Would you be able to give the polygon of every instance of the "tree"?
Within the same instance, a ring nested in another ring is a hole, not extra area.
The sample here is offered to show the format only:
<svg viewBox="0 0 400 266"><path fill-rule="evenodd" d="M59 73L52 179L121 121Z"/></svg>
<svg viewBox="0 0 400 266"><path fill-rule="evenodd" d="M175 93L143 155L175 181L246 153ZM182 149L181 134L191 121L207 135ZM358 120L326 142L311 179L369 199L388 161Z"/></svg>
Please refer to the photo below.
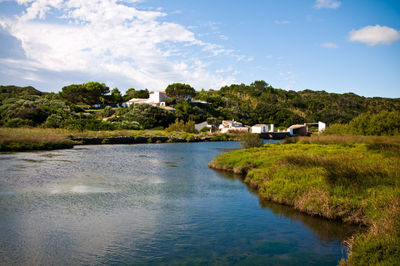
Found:
<svg viewBox="0 0 400 266"><path fill-rule="evenodd" d="M131 88L127 90L125 94L124 99L127 100L134 98L145 98L143 99L149 98L149 93L148 89L138 90L133 89L135 88Z"/></svg>
<svg viewBox="0 0 400 266"><path fill-rule="evenodd" d="M85 89L83 85L81 84L72 84L62 88L62 90L60 93L61 98L68 101L76 104L77 103L84 103L83 96L85 93Z"/></svg>
<svg viewBox="0 0 400 266"><path fill-rule="evenodd" d="M83 84L83 85L86 90L85 93L85 103L90 104L88 105L93 105L100 102L100 97L104 96L110 92L109 88L103 83L95 82L90 82Z"/></svg>
<svg viewBox="0 0 400 266"><path fill-rule="evenodd" d="M119 90L117 89L119 88L114 88L111 92L111 102L114 103L120 103L124 100L123 99Z"/></svg>
<svg viewBox="0 0 400 266"><path fill-rule="evenodd" d="M104 100L104 96L110 92L108 87L104 83L94 82L89 82L82 84L74 84L67 86L63 87L60 96L64 99L73 103L83 103L93 105L101 102L102 97Z"/></svg>
<svg viewBox="0 0 400 266"><path fill-rule="evenodd" d="M176 99L184 99L191 98L195 96L196 96L196 91L191 86L187 84L178 83L175 83L168 85L166 89L166 95L169 97Z"/></svg>

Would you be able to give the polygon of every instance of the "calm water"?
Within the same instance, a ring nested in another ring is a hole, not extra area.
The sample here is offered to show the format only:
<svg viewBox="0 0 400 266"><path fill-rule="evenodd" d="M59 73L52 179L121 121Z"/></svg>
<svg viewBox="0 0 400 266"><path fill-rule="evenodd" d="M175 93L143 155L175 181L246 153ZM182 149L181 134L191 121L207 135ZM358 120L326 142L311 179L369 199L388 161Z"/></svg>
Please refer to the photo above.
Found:
<svg viewBox="0 0 400 266"><path fill-rule="evenodd" d="M353 232L354 228L303 215L289 208L261 201L236 177L207 168L207 163L219 153L239 146L238 142L214 142L210 143L193 143L85 146L69 150L24 153L0 154L0 265L19 264L31 265L124 264L146 265L151 264L239 264L243 265L290 264L336 265L338 260L345 255L340 242Z"/></svg>

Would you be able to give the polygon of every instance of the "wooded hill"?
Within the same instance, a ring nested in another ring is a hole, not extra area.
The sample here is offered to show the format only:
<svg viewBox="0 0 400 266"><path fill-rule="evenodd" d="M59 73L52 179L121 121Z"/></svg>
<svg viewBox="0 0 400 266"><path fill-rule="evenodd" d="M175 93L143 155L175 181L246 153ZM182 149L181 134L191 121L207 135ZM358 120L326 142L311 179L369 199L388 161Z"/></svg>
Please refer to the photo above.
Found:
<svg viewBox="0 0 400 266"><path fill-rule="evenodd" d="M235 84L223 87L219 90L199 91L197 98L208 102L212 108L218 112L215 114L227 118L234 119L249 125L260 123L273 123L277 125L286 127L298 123L323 121L329 124L336 123L347 123L360 114L367 112L378 113L382 111L391 111L400 110L400 98L395 99L375 97L371 98L359 96L353 93L338 94L336 93L328 93L324 91L317 91L305 90L297 92L274 88L263 81L256 81L249 85L242 84L238 85Z"/></svg>
<svg viewBox="0 0 400 266"><path fill-rule="evenodd" d="M91 103L99 102L105 104L109 101L114 104L117 99L129 98L130 94L122 96L116 88L111 91L104 84L95 82L78 85L71 85L64 87L60 93L43 93L31 87L0 86L0 126L25 126L64 127L75 124L78 119L80 127L91 129L118 129L127 127L131 129L134 122L136 128L151 128L159 126L166 127L165 123L159 124L156 120L151 123L137 121L138 114L141 118L152 117L153 113L159 110L160 114L169 118L163 120L172 122L177 118L186 121L192 120L197 123L207 120L216 121L226 119L233 119L248 125L252 125L260 123L272 123L279 127L287 127L293 124L322 121L329 124L338 123L347 123L357 116L366 112L375 113L400 110L400 98L393 99L376 97L370 98L359 96L353 93L341 94L307 90L297 92L274 88L263 81L256 81L249 85L237 84L223 87L218 90L203 90L195 92L193 88L186 84L174 83L167 87L167 94L173 92L168 103L176 109L175 113L167 114L159 108L148 108L144 110L132 108L119 108L113 111L117 116L107 124L106 122L101 122L101 118L112 114L88 112L76 106L82 102L70 100L77 98L75 94L84 88L87 95L84 99L91 99ZM207 104L189 101L182 92L199 100L206 101ZM103 88L100 92L92 88ZM131 94L133 88L127 91Z"/></svg>

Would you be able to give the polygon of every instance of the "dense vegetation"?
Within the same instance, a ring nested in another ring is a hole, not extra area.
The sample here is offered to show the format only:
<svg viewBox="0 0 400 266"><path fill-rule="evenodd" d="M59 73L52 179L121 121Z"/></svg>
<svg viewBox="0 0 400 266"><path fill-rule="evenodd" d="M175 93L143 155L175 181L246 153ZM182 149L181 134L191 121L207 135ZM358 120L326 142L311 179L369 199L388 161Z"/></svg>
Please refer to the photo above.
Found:
<svg viewBox="0 0 400 266"><path fill-rule="evenodd" d="M339 135L354 135L377 136L395 136L400 134L400 111L394 111L390 112L386 111L383 111L379 113L373 113L369 112L361 114L353 119L347 124L334 124L328 127L324 134L326 135L330 135L334 134Z"/></svg>
<svg viewBox="0 0 400 266"><path fill-rule="evenodd" d="M392 112L400 109L400 99L376 98L366 98L350 93L340 94L317 91L304 90L299 92L277 89L262 81L256 81L250 85L238 84L223 87L219 90L196 91L188 84L175 83L171 84L166 88L166 92L169 97L168 104L175 108L177 112L168 114L162 108L150 107L115 108L115 105L132 98L146 98L150 95L148 89L140 90L130 88L124 96L117 88L110 90L104 83L90 82L82 84L74 84L63 87L60 93L43 93L31 87L0 86L0 126L7 127L36 126L55 128L65 128L83 130L101 130L142 129L156 127L166 127L177 118L186 122L193 121L197 123L207 121L216 125L223 119L233 119L248 125L260 123L272 123L279 127L285 128L293 124L321 121L331 124L342 124L352 122L354 126L350 133L357 131L361 134L370 134L366 131L365 122L370 115L366 114L357 121L352 121L356 116L369 112L373 114L384 112ZM371 122L368 130L384 120L391 119L398 122L398 113L384 113ZM113 110L99 111L87 108L99 103L103 108L108 105L114 105ZM112 120L102 121L102 119L112 115L116 115ZM206 102L190 102L191 97ZM345 127L333 126L345 132ZM388 134L396 134L396 130Z"/></svg>
<svg viewBox="0 0 400 266"><path fill-rule="evenodd" d="M291 139L290 143L274 145L269 144L261 148L238 150L220 155L209 164L213 168L229 170L245 175L244 182L258 190L259 195L264 199L288 205L308 214L321 216L331 219L339 219L345 222L368 226L368 230L361 234L355 236L346 243L352 251L348 261L349 265L396 265L400 260L400 137L354 137L322 136L307 138Z"/></svg>
<svg viewBox="0 0 400 266"><path fill-rule="evenodd" d="M211 106L213 116L234 119L249 125L260 123L273 123L279 126L287 127L297 123L322 121L329 124L336 123L348 123L355 117L362 113L368 112L377 113L383 111L392 111L400 109L400 99L377 98L379 97L369 98L356 95L352 93L339 94L322 91L318 91L304 90L299 92L276 89L263 81L256 81L249 85L241 84L239 85L235 84L223 87L219 90L202 91L198 93L197 98L207 101Z"/></svg>

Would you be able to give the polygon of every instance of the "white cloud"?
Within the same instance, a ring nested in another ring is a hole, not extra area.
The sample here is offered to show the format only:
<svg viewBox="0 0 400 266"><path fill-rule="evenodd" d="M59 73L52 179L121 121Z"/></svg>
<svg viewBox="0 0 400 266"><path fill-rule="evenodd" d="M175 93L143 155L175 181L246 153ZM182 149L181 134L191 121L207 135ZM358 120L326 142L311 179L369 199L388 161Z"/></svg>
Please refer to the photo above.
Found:
<svg viewBox="0 0 400 266"><path fill-rule="evenodd" d="M22 63L34 67L37 71L76 72L85 73L89 76L113 76L125 79L134 86L152 89L161 89L173 82L186 82L197 88L214 88L234 82L234 77L211 72L207 68L208 64L196 58L206 54L210 57L215 56L225 56L236 57L233 50L229 50L220 45L204 42L196 38L193 32L181 25L165 21L166 13L159 11L139 10L125 3L132 3L137 1L97 0L18 0L19 4L27 6L25 11L18 16L11 18L0 18L0 26L8 31L11 35L19 40L26 56L26 62ZM186 53L194 55L188 58L177 56ZM58 14L58 18L52 17L51 22L46 18Z"/></svg>
<svg viewBox="0 0 400 266"><path fill-rule="evenodd" d="M332 9L336 9L341 6L341 1L333 0L316 0L314 6L314 8L320 9L325 8Z"/></svg>
<svg viewBox="0 0 400 266"><path fill-rule="evenodd" d="M357 42L361 42L366 44L370 46L374 46L380 44L390 44L400 39L400 33L398 30L385 26L375 25L377 26L367 26L358 30L353 30L349 33L349 37L350 41Z"/></svg>
<svg viewBox="0 0 400 266"><path fill-rule="evenodd" d="M322 43L321 46L327 48L338 48L337 44L329 42L325 42L327 43Z"/></svg>

